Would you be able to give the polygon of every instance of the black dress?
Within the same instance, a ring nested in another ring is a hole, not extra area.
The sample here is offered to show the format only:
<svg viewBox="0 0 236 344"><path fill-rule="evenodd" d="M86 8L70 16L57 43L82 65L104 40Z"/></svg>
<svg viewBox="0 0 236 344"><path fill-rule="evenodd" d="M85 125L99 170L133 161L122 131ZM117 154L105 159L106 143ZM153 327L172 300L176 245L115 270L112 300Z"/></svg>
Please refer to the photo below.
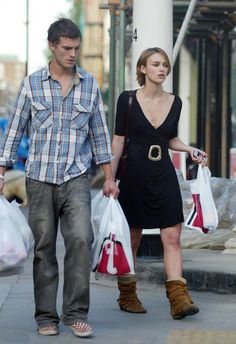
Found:
<svg viewBox="0 0 236 344"><path fill-rule="evenodd" d="M126 217L130 227L145 229L170 227L179 223L183 222L182 200L178 181L176 173L168 152L168 144L170 139L177 136L177 128L182 105L181 99L177 96L175 96L172 106L164 122L156 129L151 124L145 116L137 100L135 91L133 94L133 98L131 110L128 116L129 135L128 158L127 167L125 175L119 184L120 193L118 198ZM115 135L125 136L126 121L127 115L129 91L124 91L119 97L117 105L116 122ZM155 148L150 152L150 146L157 145L162 148ZM150 160L147 156L156 158L159 156L160 160Z"/></svg>

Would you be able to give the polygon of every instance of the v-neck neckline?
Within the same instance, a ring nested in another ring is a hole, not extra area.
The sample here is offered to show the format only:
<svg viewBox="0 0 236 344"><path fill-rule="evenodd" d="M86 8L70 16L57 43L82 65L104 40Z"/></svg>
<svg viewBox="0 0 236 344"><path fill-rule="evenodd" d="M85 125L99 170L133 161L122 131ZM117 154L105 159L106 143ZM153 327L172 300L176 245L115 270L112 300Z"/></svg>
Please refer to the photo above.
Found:
<svg viewBox="0 0 236 344"><path fill-rule="evenodd" d="M175 102L176 98L175 94L174 97L171 107L170 108L170 109L162 123L157 127L155 128L151 123L147 116L145 114L137 98L137 90L135 90L135 98L141 111L143 116L148 123L153 129L154 130L156 131L157 130L164 125L171 112Z"/></svg>

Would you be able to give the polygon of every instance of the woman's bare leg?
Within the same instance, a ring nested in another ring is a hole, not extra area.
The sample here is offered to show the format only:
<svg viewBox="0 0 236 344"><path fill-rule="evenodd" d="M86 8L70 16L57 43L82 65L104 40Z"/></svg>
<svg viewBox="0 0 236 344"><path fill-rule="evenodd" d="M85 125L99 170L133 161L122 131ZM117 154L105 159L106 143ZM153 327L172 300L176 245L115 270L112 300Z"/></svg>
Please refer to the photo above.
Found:
<svg viewBox="0 0 236 344"><path fill-rule="evenodd" d="M168 280L169 279L175 279L181 277L182 277L182 258L180 242L181 229L182 225L180 224L174 225L176 226L161 229L160 234L161 232L161 239L163 244L164 252L164 269Z"/></svg>
<svg viewBox="0 0 236 344"><path fill-rule="evenodd" d="M141 241L142 235L142 229L132 228L130 228L131 241L132 255L133 253L134 267L136 263L137 252Z"/></svg>

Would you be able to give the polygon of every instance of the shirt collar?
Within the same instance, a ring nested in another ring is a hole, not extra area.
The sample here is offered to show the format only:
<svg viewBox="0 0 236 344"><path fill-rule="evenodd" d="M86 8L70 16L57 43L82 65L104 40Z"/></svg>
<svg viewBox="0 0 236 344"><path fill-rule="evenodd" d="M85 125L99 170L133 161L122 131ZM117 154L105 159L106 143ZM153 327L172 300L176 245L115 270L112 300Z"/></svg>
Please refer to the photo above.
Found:
<svg viewBox="0 0 236 344"><path fill-rule="evenodd" d="M76 64L75 69L75 73L74 80L73 84L78 84L82 78L83 81L84 77L82 73L81 73L80 69ZM51 78L49 67L49 65L50 61L47 66L43 69L42 74L42 81L45 81L49 79L50 76Z"/></svg>

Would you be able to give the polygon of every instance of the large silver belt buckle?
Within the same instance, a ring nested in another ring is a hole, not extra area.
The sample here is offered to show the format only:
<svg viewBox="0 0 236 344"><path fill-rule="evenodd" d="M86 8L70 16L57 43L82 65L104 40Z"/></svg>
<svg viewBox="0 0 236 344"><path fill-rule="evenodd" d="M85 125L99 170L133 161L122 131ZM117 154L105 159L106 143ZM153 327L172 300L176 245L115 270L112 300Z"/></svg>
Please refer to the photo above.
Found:
<svg viewBox="0 0 236 344"><path fill-rule="evenodd" d="M148 159L153 161L157 161L161 160L162 155L162 151L161 146L157 145L151 145L149 149L148 155ZM155 154L153 157L153 153ZM157 151L157 155L156 153Z"/></svg>

